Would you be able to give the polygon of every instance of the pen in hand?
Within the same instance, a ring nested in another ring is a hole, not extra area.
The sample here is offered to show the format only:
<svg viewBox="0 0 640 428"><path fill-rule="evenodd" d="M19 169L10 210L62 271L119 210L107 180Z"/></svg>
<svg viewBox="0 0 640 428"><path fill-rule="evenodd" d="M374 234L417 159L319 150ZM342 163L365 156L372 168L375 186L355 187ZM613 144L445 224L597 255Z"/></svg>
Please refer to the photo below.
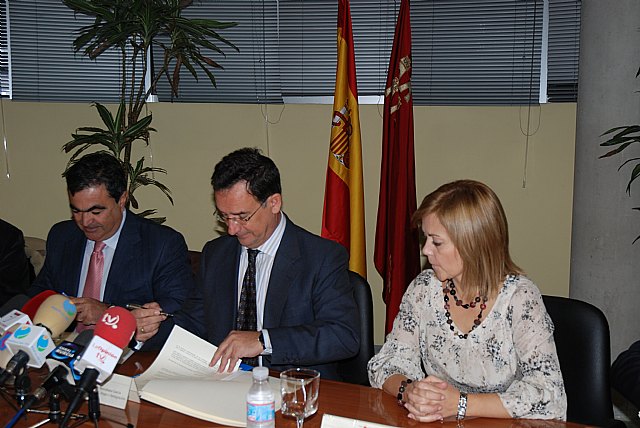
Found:
<svg viewBox="0 0 640 428"><path fill-rule="evenodd" d="M126 303L125 308L129 310L140 309L146 309L148 308L144 308L142 305L134 304L127 304ZM160 316L161 315L168 317L172 317L175 315L168 313L164 312L160 312Z"/></svg>

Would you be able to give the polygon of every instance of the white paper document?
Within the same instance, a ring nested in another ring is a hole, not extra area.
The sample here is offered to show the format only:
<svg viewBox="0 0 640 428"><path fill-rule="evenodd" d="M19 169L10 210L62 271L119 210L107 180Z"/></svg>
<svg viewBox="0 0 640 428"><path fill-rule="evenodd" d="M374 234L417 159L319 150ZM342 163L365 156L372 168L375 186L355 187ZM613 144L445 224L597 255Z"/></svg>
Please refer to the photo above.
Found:
<svg viewBox="0 0 640 428"><path fill-rule="evenodd" d="M231 426L246 427L246 395L252 383L252 372L238 371L239 361L232 373L217 373L217 367L209 367L209 363L217 347L193 335L180 327L175 326L165 345L150 368L135 379L141 398L172 410L205 420ZM276 398L275 411L280 409L279 379L270 377L269 382Z"/></svg>
<svg viewBox="0 0 640 428"><path fill-rule="evenodd" d="M392 426L348 418L335 416L330 414L324 414L322 419L321 428L393 428Z"/></svg>
<svg viewBox="0 0 640 428"><path fill-rule="evenodd" d="M186 380L190 379L197 380L221 380L236 375L240 362L235 365L233 373L217 373L219 366L209 367L209 363L218 347L196 336L184 329L176 325L172 330L165 344L150 367L143 373L135 379L138 390L143 390L144 386L151 380L172 379Z"/></svg>

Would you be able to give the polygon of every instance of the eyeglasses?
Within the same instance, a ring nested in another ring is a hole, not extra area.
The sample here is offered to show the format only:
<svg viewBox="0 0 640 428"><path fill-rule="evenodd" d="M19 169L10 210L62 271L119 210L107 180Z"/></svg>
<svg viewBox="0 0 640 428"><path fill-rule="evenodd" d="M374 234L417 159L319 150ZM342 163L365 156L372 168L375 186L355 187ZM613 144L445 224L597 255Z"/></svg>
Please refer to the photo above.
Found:
<svg viewBox="0 0 640 428"><path fill-rule="evenodd" d="M216 210L214 213L218 221L228 224L232 221L238 225L246 225L257 212L266 205L266 201L260 204L257 209L250 214L246 216L242 217L241 216L237 217L230 217L222 214Z"/></svg>

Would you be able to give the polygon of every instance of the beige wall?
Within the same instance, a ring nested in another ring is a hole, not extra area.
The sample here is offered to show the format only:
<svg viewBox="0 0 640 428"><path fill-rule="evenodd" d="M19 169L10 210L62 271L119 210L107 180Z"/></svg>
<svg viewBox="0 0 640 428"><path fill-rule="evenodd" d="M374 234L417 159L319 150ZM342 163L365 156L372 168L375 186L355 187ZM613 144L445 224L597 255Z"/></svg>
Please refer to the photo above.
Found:
<svg viewBox="0 0 640 428"><path fill-rule="evenodd" d="M575 128L575 104L554 104L532 109L532 134L529 138L526 187L523 188L526 138L521 129L526 129L528 109L517 107L415 107L415 138L418 200L441 184L459 178L474 178L485 182L495 190L504 204L510 223L512 255L546 294L568 295ZM152 138L151 148L139 151L148 158L152 153L154 165L168 169L168 176L157 177L171 188L176 206L171 206L158 191L142 190L136 193L144 208L157 208L168 217L167 223L184 234L190 249L199 250L206 241L215 237L209 180L214 164L226 153L243 146L258 146L270 155L281 169L285 210L294 221L317 234L320 229L331 110L329 105L297 105L275 106L211 104L155 104L150 107L154 115L153 125L158 131ZM62 174L68 158L60 149L77 126L98 125L96 112L88 104L3 102L11 178L5 178L5 154L0 152L0 216L21 228L26 235L45 238L52 223L70 217ZM382 111L381 106L363 105L361 109L369 280L374 296L376 332L375 343L383 343L384 306L381 300L381 280L372 263L379 176Z"/></svg>

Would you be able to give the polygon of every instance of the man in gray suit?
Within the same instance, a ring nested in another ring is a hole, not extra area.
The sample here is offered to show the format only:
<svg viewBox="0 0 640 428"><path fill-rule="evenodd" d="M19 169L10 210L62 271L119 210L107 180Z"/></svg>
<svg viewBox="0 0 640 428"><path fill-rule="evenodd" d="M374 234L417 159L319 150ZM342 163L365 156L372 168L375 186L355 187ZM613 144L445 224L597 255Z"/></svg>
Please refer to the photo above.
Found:
<svg viewBox="0 0 640 428"><path fill-rule="evenodd" d="M221 363L221 368L232 367L241 357L255 364L260 356L263 364L280 371L290 367L311 367L319 370L324 378L339 379L336 362L357 354L359 343L359 325L358 310L348 276L348 255L343 246L317 236L295 225L282 211L282 198L279 172L273 161L255 149L244 148L225 156L215 167L212 182L218 220L226 225L228 234L207 243L202 253L197 291L174 317L176 323L219 346L210 364ZM149 324L144 326L149 335L138 335L137 340L147 340L158 330L160 320L148 317ZM249 271L254 273L255 292L244 295ZM164 322L161 333L148 344L163 342L166 337L170 323ZM247 306L247 301L255 301L255 315ZM246 324L247 313L252 314L253 323Z"/></svg>

